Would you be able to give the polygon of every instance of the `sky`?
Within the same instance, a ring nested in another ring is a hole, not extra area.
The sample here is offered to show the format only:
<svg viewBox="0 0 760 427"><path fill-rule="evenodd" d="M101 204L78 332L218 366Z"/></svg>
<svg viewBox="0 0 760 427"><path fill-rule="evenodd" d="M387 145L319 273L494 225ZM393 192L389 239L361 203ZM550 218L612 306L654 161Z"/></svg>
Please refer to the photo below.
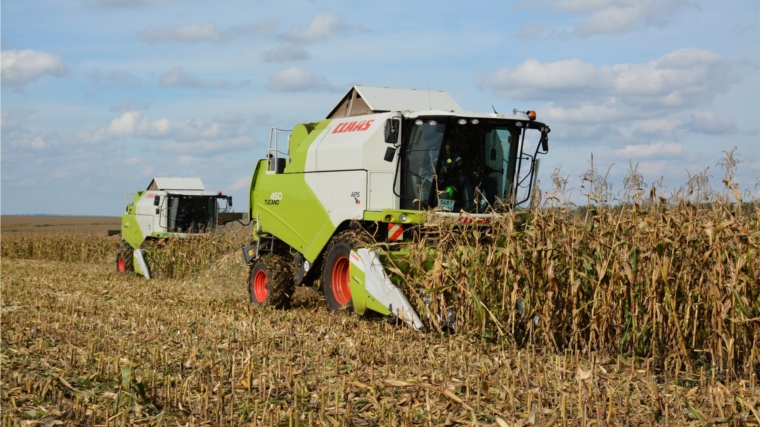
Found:
<svg viewBox="0 0 760 427"><path fill-rule="evenodd" d="M539 120L551 125L550 153L542 158L538 181L548 190L552 173L568 179L568 200L584 200L581 177L594 158L594 167L612 183L612 194L622 195L624 178L633 164L649 186L658 181L666 195L706 168L716 189L723 175L718 164L724 152L735 148L740 162L735 179L745 198L760 195L760 2L753 0L545 0L492 2L480 1L367 1L58 0L3 0L1 6L2 119L0 212L4 214L121 215L128 193L146 188L153 176L200 176L208 189L234 195L236 210L246 210L251 172L265 153L271 127L287 128L324 118L353 84L448 91L464 109L479 111L537 110Z"/></svg>

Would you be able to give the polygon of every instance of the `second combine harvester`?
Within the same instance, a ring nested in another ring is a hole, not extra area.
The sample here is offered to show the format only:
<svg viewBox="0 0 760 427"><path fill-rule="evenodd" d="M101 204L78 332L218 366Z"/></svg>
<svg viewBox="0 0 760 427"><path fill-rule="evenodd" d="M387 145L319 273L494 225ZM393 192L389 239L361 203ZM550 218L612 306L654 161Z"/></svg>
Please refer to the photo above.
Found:
<svg viewBox="0 0 760 427"><path fill-rule="evenodd" d="M370 232L377 241L391 244L412 239L415 234L426 233L426 223L447 220L469 223L488 224L501 212L517 207L529 198L538 166L537 155L548 152L548 126L536 120L535 112L489 113L465 111L445 92L354 86L323 121L295 125L286 142L279 139L277 129L272 129L267 157L257 163L251 182L249 214L254 223L252 243L242 249L250 269L248 284L251 302L264 305L285 306L295 287L320 280L327 304L331 311L346 309L362 314L367 310L398 317L418 330L424 328L420 318L404 294L390 279L383 264L394 252L373 250L362 228Z"/></svg>

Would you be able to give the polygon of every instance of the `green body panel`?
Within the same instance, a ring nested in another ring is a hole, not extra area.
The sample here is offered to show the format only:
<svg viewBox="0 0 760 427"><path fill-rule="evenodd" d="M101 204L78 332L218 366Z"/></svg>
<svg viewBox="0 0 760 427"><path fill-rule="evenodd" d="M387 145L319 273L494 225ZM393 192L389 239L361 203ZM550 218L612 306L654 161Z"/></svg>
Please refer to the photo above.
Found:
<svg viewBox="0 0 760 427"><path fill-rule="evenodd" d="M291 133L289 145L290 163L286 166L284 171L286 174L291 173L304 173L305 167L309 147L321 136L323 132L329 125L331 120L327 119L317 123L309 123L296 125Z"/></svg>
<svg viewBox="0 0 760 427"><path fill-rule="evenodd" d="M383 305L367 292L365 284L365 273L353 263L350 263L349 274L350 278L349 283L351 291L353 309L358 315L363 315L367 309L385 315L391 315L392 313Z"/></svg>
<svg viewBox="0 0 760 427"><path fill-rule="evenodd" d="M145 239L142 231L139 226L136 216L134 214L126 213L122 217L122 223L121 232L123 240L127 242L133 249L139 249Z"/></svg>
<svg viewBox="0 0 760 427"><path fill-rule="evenodd" d="M307 260L313 263L334 233L336 228L332 223L328 213L307 184L303 173L266 174L266 161L262 159L256 169L256 173L252 181L252 191L250 199L252 219L257 220L263 232L273 235L304 255ZM280 197L279 201L271 197L276 194Z"/></svg>
<svg viewBox="0 0 760 427"><path fill-rule="evenodd" d="M123 240L127 242L133 249L139 249L145 239L144 234L140 227L136 217L136 205L146 193L146 191L138 191L134 193L132 205L131 203L127 208L127 212L122 215L122 220L121 233Z"/></svg>

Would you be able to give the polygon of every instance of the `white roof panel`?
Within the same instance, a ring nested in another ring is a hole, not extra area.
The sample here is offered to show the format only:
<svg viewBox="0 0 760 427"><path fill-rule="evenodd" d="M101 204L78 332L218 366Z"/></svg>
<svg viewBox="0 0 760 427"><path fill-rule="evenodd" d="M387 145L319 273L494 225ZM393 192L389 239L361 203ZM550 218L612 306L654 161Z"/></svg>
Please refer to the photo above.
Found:
<svg viewBox="0 0 760 427"><path fill-rule="evenodd" d="M357 86L355 88L367 104L372 111L379 112L409 110L413 111L434 109L448 111L455 110L461 110L461 108L446 91L435 91L367 86Z"/></svg>
<svg viewBox="0 0 760 427"><path fill-rule="evenodd" d="M154 183L155 183L156 190L187 190L204 191L205 189L200 178L170 177L154 177L148 188L150 190Z"/></svg>

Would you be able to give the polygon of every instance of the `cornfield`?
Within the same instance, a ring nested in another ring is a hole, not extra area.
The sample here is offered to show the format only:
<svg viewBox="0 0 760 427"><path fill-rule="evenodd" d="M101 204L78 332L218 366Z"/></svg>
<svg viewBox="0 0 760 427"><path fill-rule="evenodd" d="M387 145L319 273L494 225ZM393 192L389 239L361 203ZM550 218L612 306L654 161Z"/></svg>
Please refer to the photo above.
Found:
<svg viewBox="0 0 760 427"><path fill-rule="evenodd" d="M189 278L207 271L218 266L220 260L226 257L234 257L243 258L240 248L250 240L251 228L239 228L232 231L223 233L213 233L192 239L178 239L168 240L164 246L150 245L144 253L152 276L159 278Z"/></svg>
<svg viewBox="0 0 760 427"><path fill-rule="evenodd" d="M584 177L588 205L579 209L567 202L563 179L555 173L553 190L541 193L527 223L517 224L516 214L506 214L488 228L437 222L436 237L421 237L408 245L406 255L393 258L392 271L403 278L405 290L431 331L423 334L376 318L328 313L324 305L306 303L288 310L258 308L247 302L247 270L239 249L250 237L248 229L147 248L147 258L156 280L116 273L113 264L121 239L89 234L21 234L2 237L2 426L31 425L246 425L259 426L492 425L496 426L639 425L760 425L760 209L733 184L733 165L727 164L724 193L710 192L702 173L665 198L660 184L645 186L633 167L620 200L612 203L608 184L593 171ZM456 311L454 334L442 325L450 307Z"/></svg>
<svg viewBox="0 0 760 427"><path fill-rule="evenodd" d="M108 260L115 260L116 253L121 245L121 238L117 236L106 237L104 233L90 232L72 232L44 233L38 232L36 233L16 233L3 235L0 241L1 254L3 258L17 258L47 260L70 262L104 262Z"/></svg>
<svg viewBox="0 0 760 427"><path fill-rule="evenodd" d="M250 228L237 228L221 233L212 233L191 239L173 239L160 246L155 241L145 242L145 256L152 275L158 278L188 278L214 268L220 259L226 256L240 256L237 252L250 238ZM123 249L123 243L120 236L107 236L103 233L89 232L79 232L73 233L59 232L55 233L14 233L3 236L0 242L3 258L16 258L73 262L115 263L117 252Z"/></svg>
<svg viewBox="0 0 760 427"><path fill-rule="evenodd" d="M760 373L760 209L716 198L707 203L680 199L664 200L654 197L644 202L629 201L621 207L592 206L580 215L576 209L552 208L533 210L531 223L522 231L515 230L515 215L508 215L489 227L443 225L435 241L420 239L411 245L408 256L397 258L396 272L405 276L407 295L416 295L419 309L431 328L441 330L439 321L451 307L457 311L457 328L495 341L505 340L520 347L531 344L557 351L574 350L650 358L658 371L682 366L691 373L706 367L732 377L743 377L753 370Z"/></svg>

